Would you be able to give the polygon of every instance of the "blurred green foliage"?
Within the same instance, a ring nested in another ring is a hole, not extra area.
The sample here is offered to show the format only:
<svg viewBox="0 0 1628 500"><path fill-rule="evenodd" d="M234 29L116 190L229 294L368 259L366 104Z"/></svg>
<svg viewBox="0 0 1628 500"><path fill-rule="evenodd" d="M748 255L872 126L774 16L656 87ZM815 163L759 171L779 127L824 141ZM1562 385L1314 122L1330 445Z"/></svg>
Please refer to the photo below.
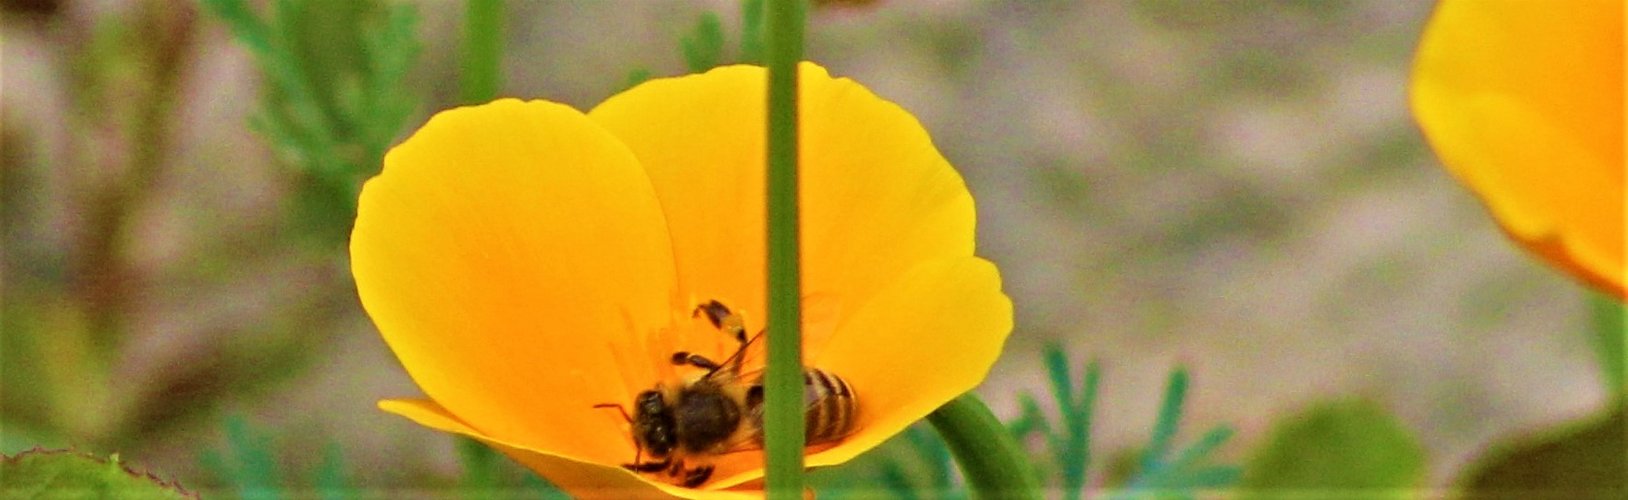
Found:
<svg viewBox="0 0 1628 500"><path fill-rule="evenodd" d="M1562 498L1585 499L1628 498L1628 419L1624 419L1624 410L1620 406L1607 415L1591 417L1495 445L1475 464L1464 471L1463 487L1472 498L1490 497L1507 498Z"/></svg>
<svg viewBox="0 0 1628 500"><path fill-rule="evenodd" d="M1100 377L1100 367L1096 362L1088 363L1081 380L1083 387L1077 393L1075 375L1068 359L1060 346L1053 344L1048 346L1044 354L1051 395L1060 415L1060 430L1041 411L1033 395L1026 393L1019 397L1021 415L1008 426L1021 440L1033 433L1041 434L1052 460L1045 465L1056 468L1052 473L1061 475L1061 484L1052 486L1061 488L1065 499L1079 498L1086 483L1086 467L1090 462L1090 431Z"/></svg>
<svg viewBox="0 0 1628 500"><path fill-rule="evenodd" d="M271 442L271 436L250 428L248 422L242 416L231 416L225 419L226 441L228 445L226 452L204 451L198 456L202 465L235 491L239 497L248 500L269 500L281 498L279 492L282 482Z"/></svg>
<svg viewBox="0 0 1628 500"><path fill-rule="evenodd" d="M501 58L506 30L505 2L501 0L469 0L466 4L462 45L462 61L460 74L460 101L465 104L480 104L494 99L498 96L502 83Z"/></svg>
<svg viewBox="0 0 1628 500"><path fill-rule="evenodd" d="M762 64L764 47L764 0L743 0L739 3L741 23L737 34L739 41L735 56L731 58L728 49L727 37L721 17L717 13L710 11L703 12L692 27L677 41L687 70L691 73L701 73L721 65L733 63L752 64ZM626 87L631 87L650 79L653 73L643 68L635 68L628 73Z"/></svg>
<svg viewBox="0 0 1628 500"><path fill-rule="evenodd" d="M354 214L360 182L378 171L385 151L401 132L416 106L416 98L406 89L405 80L420 50L415 31L419 17L411 4L368 1L275 0L267 16L256 14L246 0L206 0L203 4L230 28L236 40L250 52L267 80L261 110L250 120L253 127L268 139L282 161L303 175L295 209L296 224L323 246L336 249L346 240Z"/></svg>
<svg viewBox="0 0 1628 500"><path fill-rule="evenodd" d="M66 208L83 216L84 230L70 232L63 255L33 260L60 261L58 268L26 266L18 287L6 287L0 318L0 362L7 374L1 397L5 452L36 444L119 450L162 442L185 424L215 414L226 400L252 401L276 383L294 378L332 342L335 318L354 319L354 296L336 256L353 217L357 184L377 169L382 152L399 133L415 106L404 84L417 53L416 15L408 3L274 0L269 17L256 14L245 1L222 0L203 3L223 20L258 62L267 79L261 109L252 122L290 167L298 188L291 222L265 231L276 235L268 246L257 229L186 248L182 263L159 280L131 255L147 248L132 225L138 214L151 209L157 183L175 169L174 136L183 88L195 62L194 41L202 18L197 3L157 1L131 2L130 16L103 16L87 29L66 18L54 21L62 34L82 33L90 43L60 45L63 59L74 62L68 75L71 141L61 171L77 174ZM197 298L236 285L262 253L276 255L283 266L311 256L289 251L290 243L315 238L325 243L297 298L276 302L270 315L227 315L235 321L215 321L196 310ZM145 352L135 324L151 325L150 308L153 301L188 304L170 313L184 318L164 323L164 349Z"/></svg>
<svg viewBox="0 0 1628 500"><path fill-rule="evenodd" d="M172 170L175 123L172 109L182 97L183 70L194 51L198 24L186 5L150 1L128 9L126 18L60 25L61 32L79 35L72 42L51 47L64 64L59 80L65 87L62 113L71 119L61 125L63 153L55 157L29 150L17 155L12 140L42 131L13 125L8 112L3 188L8 196L5 204L5 286L0 288L0 362L6 376L0 379L1 452L17 452L37 444L79 444L101 449L135 440L145 431L170 424L148 392L169 380L152 377L131 380L125 370L134 312L141 304L140 276L128 254L138 222L138 210L158 180ZM72 189L45 196L27 190L48 184L58 174L73 180ZM35 176L17 176L34 157L61 158L63 165L47 165ZM73 215L70 231L60 227L62 219L51 219L46 196ZM28 225L38 228L42 221L58 240L27 232Z"/></svg>
<svg viewBox="0 0 1628 500"><path fill-rule="evenodd" d="M481 442L466 437L457 437L457 446L464 477L458 481L459 496L468 500L510 498L566 499L571 498L546 480L508 459Z"/></svg>
<svg viewBox="0 0 1628 500"><path fill-rule="evenodd" d="M1060 346L1050 344L1045 351L1050 396L1058 408L1056 417L1045 414L1031 393L1021 396L1021 413L1005 425L1022 443L1038 436L1039 450L1031 450L1043 486L1064 498L1082 498L1088 491L1091 425L1101 372L1096 362L1087 364L1083 371L1068 358ZM1237 482L1240 474L1238 467L1214 463L1216 451L1233 435L1230 426L1215 427L1192 444L1178 449L1172 444L1177 435L1189 381L1186 371L1178 368L1171 373L1150 438L1140 453L1140 462L1130 466L1117 481L1106 469L1101 473L1109 498L1190 498L1204 492L1224 490ZM822 498L966 498L968 494L955 471L950 451L942 439L927 426L919 424L845 465L812 473L809 482Z"/></svg>
<svg viewBox="0 0 1628 500"><path fill-rule="evenodd" d="M1622 402L1628 395L1625 385L1625 361L1628 357L1628 322L1625 322L1625 306L1621 301L1597 292L1591 292L1589 299L1591 311L1591 338L1600 366L1603 380L1617 401Z"/></svg>
<svg viewBox="0 0 1628 500"><path fill-rule="evenodd" d="M1249 459L1241 487L1245 493L1244 498L1281 498L1285 495L1302 496L1356 495L1366 498L1410 497L1420 485L1426 471L1426 457L1422 446L1408 429L1384 408L1363 400L1341 400L1317 404L1279 421Z"/></svg>
<svg viewBox="0 0 1628 500"><path fill-rule="evenodd" d="M725 37L722 22L717 14L709 11L702 14L691 33L681 38L680 45L687 67L693 72L701 72L716 66L722 62L725 43Z"/></svg>
<svg viewBox="0 0 1628 500"><path fill-rule="evenodd" d="M177 485L147 473L134 471L115 454L105 459L79 452L33 450L6 457L0 457L0 499L71 499L92 498L118 500L129 499L133 500L197 498Z"/></svg>
<svg viewBox="0 0 1628 500"><path fill-rule="evenodd" d="M1149 444L1144 447L1133 474L1112 494L1111 498L1139 498L1143 497L1172 498L1192 498L1197 492L1226 489L1238 481L1240 474L1238 467L1212 463L1212 456L1233 434L1232 428L1223 425L1213 428L1193 443L1178 450L1174 448L1173 442L1178 433L1189 377L1184 369L1179 368L1171 373Z"/></svg>
<svg viewBox="0 0 1628 500"><path fill-rule="evenodd" d="M242 416L232 416L225 421L226 450L207 451L200 455L201 464L241 499L278 500L289 498L318 498L322 500L344 500L376 497L379 491L355 487L348 476L342 450L336 445L330 445L314 469L296 478L288 478L283 466L276 461L273 437L265 431L253 428ZM431 481L423 493L437 491L453 497L471 500L505 498L565 499L569 497L549 483L503 457L485 445L473 440L459 437L457 445L462 471L461 478L444 480L438 485Z"/></svg>
<svg viewBox="0 0 1628 500"><path fill-rule="evenodd" d="M1237 482L1241 472L1236 466L1212 464L1210 456L1231 438L1233 431L1228 425L1213 428L1191 444L1178 450L1173 447L1173 441L1178 432L1189 377L1184 369L1177 369L1170 377L1159 415L1154 425L1150 443L1144 449L1135 474L1114 497L1134 497L1152 495L1163 498L1188 498L1196 491L1225 489Z"/></svg>

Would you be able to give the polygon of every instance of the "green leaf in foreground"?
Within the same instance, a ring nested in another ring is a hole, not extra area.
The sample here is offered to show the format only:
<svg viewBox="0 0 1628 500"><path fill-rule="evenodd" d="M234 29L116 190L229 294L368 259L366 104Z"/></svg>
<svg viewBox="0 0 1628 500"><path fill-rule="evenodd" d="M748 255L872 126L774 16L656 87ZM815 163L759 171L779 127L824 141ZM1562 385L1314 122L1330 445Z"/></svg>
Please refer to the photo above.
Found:
<svg viewBox="0 0 1628 500"><path fill-rule="evenodd" d="M43 499L66 498L152 499L171 498L196 498L195 494L187 492L174 483L161 480L149 473L139 473L130 469L114 455L105 459L84 453L63 450L49 451L36 449L0 459L0 498L24 498Z"/></svg>
<svg viewBox="0 0 1628 500"><path fill-rule="evenodd" d="M1424 477L1426 463L1423 448L1409 430L1391 414L1376 404L1360 400L1344 400L1318 404L1275 424L1261 448L1256 450L1246 466L1241 498L1273 498L1345 496L1378 497L1411 495Z"/></svg>
<svg viewBox="0 0 1628 500"><path fill-rule="evenodd" d="M1608 416L1591 418L1533 437L1528 437L1493 447L1465 477L1464 485L1471 498L1628 498L1628 419L1624 419L1624 411L1620 408Z"/></svg>

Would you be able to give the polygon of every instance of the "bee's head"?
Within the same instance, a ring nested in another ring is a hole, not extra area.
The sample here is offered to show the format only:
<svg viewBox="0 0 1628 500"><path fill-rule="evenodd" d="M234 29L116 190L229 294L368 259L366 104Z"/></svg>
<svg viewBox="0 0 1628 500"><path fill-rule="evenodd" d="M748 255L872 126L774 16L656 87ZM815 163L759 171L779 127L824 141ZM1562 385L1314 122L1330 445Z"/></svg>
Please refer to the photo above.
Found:
<svg viewBox="0 0 1628 500"><path fill-rule="evenodd" d="M676 444L676 436L674 418L661 392L653 389L641 392L635 399L632 428L635 439L641 444L645 451L656 457L667 456Z"/></svg>

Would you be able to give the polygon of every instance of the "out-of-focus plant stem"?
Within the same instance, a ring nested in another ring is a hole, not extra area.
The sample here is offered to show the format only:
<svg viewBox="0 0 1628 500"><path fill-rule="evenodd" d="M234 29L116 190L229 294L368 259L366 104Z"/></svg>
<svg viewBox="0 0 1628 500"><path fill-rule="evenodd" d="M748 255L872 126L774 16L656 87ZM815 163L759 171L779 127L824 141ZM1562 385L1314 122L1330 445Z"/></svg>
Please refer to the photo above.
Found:
<svg viewBox="0 0 1628 500"><path fill-rule="evenodd" d="M122 166L94 160L82 172L98 175L97 184L81 202L87 219L70 261L70 288L81 324L52 334L83 336L80 340L56 339L51 343L81 345L71 370L78 372L71 387L52 387L48 391L64 398L58 409L79 408L70 415L59 415L55 423L80 440L101 440L111 438L126 421L106 385L136 305L138 274L126 260L132 218L170 164L174 109L194 43L197 13L190 4L153 0L140 5L134 33L117 36L116 44L132 38L134 49L112 57L131 59L139 75L135 104L123 130L118 130L122 117L117 111L99 116L96 103L82 103L81 108L100 122L91 126L108 131L111 141L75 141L75 146L110 161L127 158ZM91 88L126 88L127 82L114 82L110 61L94 61L82 74ZM106 149L122 150L123 155Z"/></svg>
<svg viewBox="0 0 1628 500"><path fill-rule="evenodd" d="M124 261L124 249L128 239L130 216L161 176L168 159L174 105L184 72L182 68L190 53L195 29L196 13L190 5L161 1L149 1L141 6L138 38L145 42L136 53L145 80L150 83L140 100L123 145L128 151L128 162L117 177L103 182L88 201L90 218L78 248L84 249L78 258L74 285L84 307L88 330L97 340L95 346L101 355L112 355L125 328L125 320L131 312L133 274ZM92 147L117 147L106 143Z"/></svg>
<svg viewBox="0 0 1628 500"><path fill-rule="evenodd" d="M976 395L969 393L961 396L934 411L928 418L946 442L977 498L982 499L1042 499L1039 481L1027 455L1006 428Z"/></svg>
<svg viewBox="0 0 1628 500"><path fill-rule="evenodd" d="M769 499L801 499L803 492L803 461L804 433L800 306L801 295L799 258L798 155L797 71L803 52L804 0L771 0L767 7L766 18L768 83L767 172L767 289L768 293L767 336L768 361L765 382L766 485Z"/></svg>
<svg viewBox="0 0 1628 500"><path fill-rule="evenodd" d="M501 61L504 30L504 0L469 0L466 7L464 23L463 57L460 75L460 100L466 104L484 103L497 97L501 81Z"/></svg>

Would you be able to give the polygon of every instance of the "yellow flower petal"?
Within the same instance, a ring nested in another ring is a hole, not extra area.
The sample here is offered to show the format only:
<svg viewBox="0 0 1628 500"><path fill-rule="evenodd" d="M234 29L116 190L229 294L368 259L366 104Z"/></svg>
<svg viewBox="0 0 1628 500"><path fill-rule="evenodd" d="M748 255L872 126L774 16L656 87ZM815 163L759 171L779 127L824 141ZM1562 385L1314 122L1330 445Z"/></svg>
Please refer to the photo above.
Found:
<svg viewBox="0 0 1628 500"><path fill-rule="evenodd" d="M825 323L852 312L917 262L941 257L973 255L973 202L961 178L935 148L925 130L911 115L850 80L833 78L821 67L806 62L800 68L800 165L804 296L817 304L804 314L807 322ZM764 245L765 71L761 67L731 66L696 75L651 81L607 100L588 114L627 143L649 174L672 233L680 296L698 300L721 299L745 313L750 329L761 328L764 311ZM711 336L685 342L686 347L710 353L730 348L727 340ZM805 350L818 352L825 328L808 328Z"/></svg>
<svg viewBox="0 0 1628 500"><path fill-rule="evenodd" d="M592 404L625 401L656 378L649 361L620 359L648 349L638 344L668 323L674 272L666 228L647 178L627 149L579 112L553 103L506 100L443 112L387 155L383 172L364 186L351 245L353 272L364 308L416 383L431 398L479 433L573 459L615 464L629 460L635 452L619 419L608 419Z"/></svg>
<svg viewBox="0 0 1628 500"><path fill-rule="evenodd" d="M1578 0L1559 2L1520 0L1447 0L1438 5L1418 49L1411 92L1412 107L1425 134L1447 168L1478 195L1509 234L1548 261L1591 284L1623 296L1624 292L1624 79L1624 3L1620 0Z"/></svg>
<svg viewBox="0 0 1628 500"><path fill-rule="evenodd" d="M699 491L651 481L617 466L575 460L535 450L523 445L487 436L471 427L434 402L426 400L386 400L379 403L380 409L406 417L421 425L444 431L468 436L487 443L515 460L549 478L570 478L570 481L560 481L555 484L576 498L589 499L596 498L619 499L666 498L674 497L725 500L756 498L762 497L749 491Z"/></svg>
<svg viewBox="0 0 1628 500"><path fill-rule="evenodd" d="M809 457L811 467L841 463L895 435L952 399L976 387L987 376L1013 326L1012 303L1002 292L1000 277L994 265L977 257L943 258L915 266L840 324L820 356L810 359L809 364L842 376L855 390L860 406L856 432L837 446Z"/></svg>

